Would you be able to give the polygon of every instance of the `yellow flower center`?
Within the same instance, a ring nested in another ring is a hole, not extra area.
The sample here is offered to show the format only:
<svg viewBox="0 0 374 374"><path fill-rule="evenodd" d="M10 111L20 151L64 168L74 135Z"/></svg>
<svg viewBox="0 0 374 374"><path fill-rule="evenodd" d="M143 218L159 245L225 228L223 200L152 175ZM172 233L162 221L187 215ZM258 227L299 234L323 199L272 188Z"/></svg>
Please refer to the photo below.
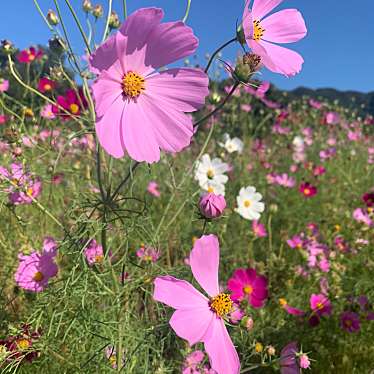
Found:
<svg viewBox="0 0 374 374"><path fill-rule="evenodd" d="M28 51L29 59L30 61L34 61L36 57L33 53L29 52Z"/></svg>
<svg viewBox="0 0 374 374"><path fill-rule="evenodd" d="M128 72L123 78L122 82L122 86L123 92L127 97L133 98L137 98L145 89L145 79L141 76L138 74L134 72Z"/></svg>
<svg viewBox="0 0 374 374"><path fill-rule="evenodd" d="M102 255L99 255L95 256L95 263L102 263L104 258Z"/></svg>
<svg viewBox="0 0 374 374"><path fill-rule="evenodd" d="M254 20L253 23L253 39L257 41L260 41L264 34L265 30L261 25L259 20Z"/></svg>
<svg viewBox="0 0 374 374"><path fill-rule="evenodd" d="M209 169L207 172L207 176L210 180L211 179L213 178L215 174L213 169Z"/></svg>
<svg viewBox="0 0 374 374"><path fill-rule="evenodd" d="M47 91L51 90L52 88L53 87L49 84L45 84L44 86L44 90Z"/></svg>
<svg viewBox="0 0 374 374"><path fill-rule="evenodd" d="M112 355L109 359L109 361L112 366L117 364L116 363L117 360L115 355Z"/></svg>
<svg viewBox="0 0 374 374"><path fill-rule="evenodd" d="M311 191L309 188L305 188L304 190L304 194L306 195L310 195Z"/></svg>
<svg viewBox="0 0 374 374"><path fill-rule="evenodd" d="M31 187L27 189L26 194L31 197L32 197L33 193L33 189Z"/></svg>
<svg viewBox="0 0 374 374"><path fill-rule="evenodd" d="M207 190L209 193L213 193L214 192L214 188L211 186L209 186Z"/></svg>
<svg viewBox="0 0 374 374"><path fill-rule="evenodd" d="M319 302L319 304L318 302L316 306L318 307L316 308L320 310L324 308L324 304L322 302Z"/></svg>
<svg viewBox="0 0 374 374"><path fill-rule="evenodd" d="M247 200L245 200L244 203L244 207L249 208L251 205L251 201Z"/></svg>
<svg viewBox="0 0 374 374"><path fill-rule="evenodd" d="M38 271L39 272L36 272L33 278L34 281L39 282L43 280L44 278L44 276L42 272Z"/></svg>
<svg viewBox="0 0 374 374"><path fill-rule="evenodd" d="M70 112L73 114L77 114L79 111L79 106L77 104L73 103L74 104L70 104Z"/></svg>
<svg viewBox="0 0 374 374"><path fill-rule="evenodd" d="M351 327L352 325L352 321L349 319L348 319L344 321L344 325L347 327Z"/></svg>
<svg viewBox="0 0 374 374"><path fill-rule="evenodd" d="M259 353L263 351L263 347L262 343L258 342L257 342L255 346L255 350L258 354Z"/></svg>
<svg viewBox="0 0 374 374"><path fill-rule="evenodd" d="M283 306L287 305L287 300L283 298L281 298L279 299L279 303L282 307Z"/></svg>
<svg viewBox="0 0 374 374"><path fill-rule="evenodd" d="M18 348L18 349L23 350L27 350L30 346L30 341L26 339L18 339L16 342L16 344Z"/></svg>
<svg viewBox="0 0 374 374"><path fill-rule="evenodd" d="M34 114L32 110L33 109L28 108L27 107L24 111L25 116L32 117L34 116Z"/></svg>
<svg viewBox="0 0 374 374"><path fill-rule="evenodd" d="M211 299L210 302L210 306L213 311L219 316L221 317L227 314L232 310L233 304L229 294L221 293Z"/></svg>
<svg viewBox="0 0 374 374"><path fill-rule="evenodd" d="M243 290L245 294L250 295L253 291L253 289L251 285L246 285L243 289Z"/></svg>

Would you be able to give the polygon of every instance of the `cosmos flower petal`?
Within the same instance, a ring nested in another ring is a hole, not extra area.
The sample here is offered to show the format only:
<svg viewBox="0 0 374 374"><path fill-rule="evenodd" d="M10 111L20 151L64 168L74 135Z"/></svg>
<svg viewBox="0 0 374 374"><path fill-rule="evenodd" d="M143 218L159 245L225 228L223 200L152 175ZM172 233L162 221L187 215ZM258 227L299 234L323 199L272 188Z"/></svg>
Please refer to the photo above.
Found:
<svg viewBox="0 0 374 374"><path fill-rule="evenodd" d="M125 108L125 104L123 102L122 97L118 97L111 106L111 110L106 112L103 116L96 121L95 127L97 136L101 145L107 153L116 158L123 157L125 152L123 145L121 141L121 126L122 114Z"/></svg>
<svg viewBox="0 0 374 374"><path fill-rule="evenodd" d="M260 20L273 10L276 7L281 3L284 1L282 0L254 0L253 6L252 7L252 11L253 19L256 20Z"/></svg>
<svg viewBox="0 0 374 374"><path fill-rule="evenodd" d="M97 48L95 52L90 55L89 60L89 65L90 71L95 74L99 74L102 70L106 70L110 68L114 64L117 59L117 53L115 47L115 42L116 36L112 35L102 44Z"/></svg>
<svg viewBox="0 0 374 374"><path fill-rule="evenodd" d="M209 357L211 367L219 374L239 374L240 364L238 355L225 326L224 321L220 318L216 318L210 326L204 340L205 349Z"/></svg>
<svg viewBox="0 0 374 374"><path fill-rule="evenodd" d="M307 31L304 19L299 11L295 9L286 9L273 14L272 14L266 18L261 22L261 26L266 30L263 37L264 40L276 43L289 43L296 42L301 39L305 37Z"/></svg>
<svg viewBox="0 0 374 374"><path fill-rule="evenodd" d="M180 280L170 276L160 276L155 279L154 284L154 291L153 298L158 301L168 305L176 309L186 309L190 310L194 309L201 310L207 307L208 299L193 287L188 281Z"/></svg>
<svg viewBox="0 0 374 374"><path fill-rule="evenodd" d="M266 56L261 55L262 61L266 67L270 70L274 72L283 74L286 76L293 76L301 71L304 60L300 54L292 50L262 40L260 43L254 43L256 44L260 44L262 48L264 48L266 52Z"/></svg>
<svg viewBox="0 0 374 374"><path fill-rule="evenodd" d="M208 85L209 81L208 77L202 70L187 68L181 68L179 69L168 69L152 76L147 79L147 94L154 98L169 104L173 107L178 107L180 111L187 112L192 112L201 108L205 103L205 98L209 93Z"/></svg>
<svg viewBox="0 0 374 374"><path fill-rule="evenodd" d="M144 97L139 97L136 103L131 101L127 103L123 112L121 127L120 139L123 147L128 153L131 158L139 162L145 161L151 163L159 161L160 157L160 148L155 138L153 129L152 128L154 124L151 122L145 113L146 109L146 105ZM142 126L138 126L140 122Z"/></svg>
<svg viewBox="0 0 374 374"><path fill-rule="evenodd" d="M209 307L208 302L206 302L206 306L204 308L196 309L180 309L175 311L172 316L169 323L178 336L188 341L191 347L195 343L202 341L207 331L215 318L215 314L211 311Z"/></svg>
<svg viewBox="0 0 374 374"><path fill-rule="evenodd" d="M205 235L196 241L190 255L190 263L192 272L195 278L203 289L207 292L209 296L213 297L219 294L218 274L219 264L219 245L218 238L214 235Z"/></svg>

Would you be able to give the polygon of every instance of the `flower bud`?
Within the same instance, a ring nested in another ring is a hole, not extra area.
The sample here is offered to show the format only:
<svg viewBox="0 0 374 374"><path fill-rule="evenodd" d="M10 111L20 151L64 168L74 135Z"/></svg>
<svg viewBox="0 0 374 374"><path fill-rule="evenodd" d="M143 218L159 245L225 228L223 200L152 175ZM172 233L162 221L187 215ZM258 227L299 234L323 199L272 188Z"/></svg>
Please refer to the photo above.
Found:
<svg viewBox="0 0 374 374"><path fill-rule="evenodd" d="M83 10L87 13L92 11L93 7L93 6L90 0L84 0L82 6Z"/></svg>
<svg viewBox="0 0 374 374"><path fill-rule="evenodd" d="M92 11L93 16L96 18L100 18L102 17L104 12L103 7L102 5L98 4L97 6L96 4Z"/></svg>
<svg viewBox="0 0 374 374"><path fill-rule="evenodd" d="M120 26L120 21L118 15L113 10L109 18L109 27L111 30L114 29L118 29Z"/></svg>
<svg viewBox="0 0 374 374"><path fill-rule="evenodd" d="M59 23L59 19L54 11L50 9L47 14L47 19L50 24L55 26L56 25Z"/></svg>
<svg viewBox="0 0 374 374"><path fill-rule="evenodd" d="M200 198L199 205L200 211L203 216L210 219L215 218L217 218L222 215L223 212L226 207L226 202L224 196L220 195L216 195L213 193L206 193Z"/></svg>
<svg viewBox="0 0 374 374"><path fill-rule="evenodd" d="M276 352L275 348L272 346L268 346L267 351L267 352L269 355L270 356L274 356Z"/></svg>
<svg viewBox="0 0 374 374"><path fill-rule="evenodd" d="M14 50L13 43L8 40L5 39L1 41L1 48L5 54L11 54Z"/></svg>

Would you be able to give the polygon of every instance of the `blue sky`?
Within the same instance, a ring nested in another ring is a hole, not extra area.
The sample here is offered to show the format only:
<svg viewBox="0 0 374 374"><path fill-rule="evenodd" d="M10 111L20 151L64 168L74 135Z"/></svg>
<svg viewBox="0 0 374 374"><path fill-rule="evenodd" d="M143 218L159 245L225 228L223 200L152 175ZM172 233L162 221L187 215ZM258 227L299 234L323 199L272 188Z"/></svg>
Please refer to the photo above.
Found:
<svg viewBox="0 0 374 374"><path fill-rule="evenodd" d="M332 87L343 90L374 91L374 0L357 0L353 2L348 0L286 0L276 9L297 8L303 13L308 29L307 38L290 46L303 55L305 62L302 72L298 76L288 79L275 74L264 72L263 78L268 79L281 88L290 89L303 85L311 88ZM213 51L216 47L233 37L236 21L241 17L244 0L192 0L191 11L187 22L194 30L200 41L198 53L203 62L205 53ZM20 49L38 43L45 44L50 36L49 31L35 8L33 0L8 0L2 6L2 20L0 24L0 39L11 39ZM163 8L166 14L166 20L177 20L183 17L187 0L127 0L129 13L140 7L157 6ZM84 51L80 36L70 15L66 9L64 0L58 0L66 20L74 47L79 51ZM224 51L224 59L233 60L239 48L238 44ZM53 0L38 0L44 11L54 8ZM122 0L113 0L114 8L122 16ZM71 0L72 4L82 16L82 21L85 22L83 14L80 10L81 0ZM105 7L108 1L102 0L101 2Z"/></svg>

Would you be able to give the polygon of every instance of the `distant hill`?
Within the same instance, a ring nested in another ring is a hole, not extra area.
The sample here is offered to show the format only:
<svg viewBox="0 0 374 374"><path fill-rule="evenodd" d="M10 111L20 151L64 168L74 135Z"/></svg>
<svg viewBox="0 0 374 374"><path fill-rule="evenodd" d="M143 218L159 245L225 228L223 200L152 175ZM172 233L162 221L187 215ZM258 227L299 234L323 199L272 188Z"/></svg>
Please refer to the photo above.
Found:
<svg viewBox="0 0 374 374"><path fill-rule="evenodd" d="M330 101L330 102L337 101L344 107L357 110L363 114L370 114L374 116L374 91L368 93L364 93L355 91L341 91L331 88L312 89L304 87L300 87L291 91L287 91L287 96L291 98L296 98L300 97L305 96L318 100L318 99L323 100L322 99Z"/></svg>

